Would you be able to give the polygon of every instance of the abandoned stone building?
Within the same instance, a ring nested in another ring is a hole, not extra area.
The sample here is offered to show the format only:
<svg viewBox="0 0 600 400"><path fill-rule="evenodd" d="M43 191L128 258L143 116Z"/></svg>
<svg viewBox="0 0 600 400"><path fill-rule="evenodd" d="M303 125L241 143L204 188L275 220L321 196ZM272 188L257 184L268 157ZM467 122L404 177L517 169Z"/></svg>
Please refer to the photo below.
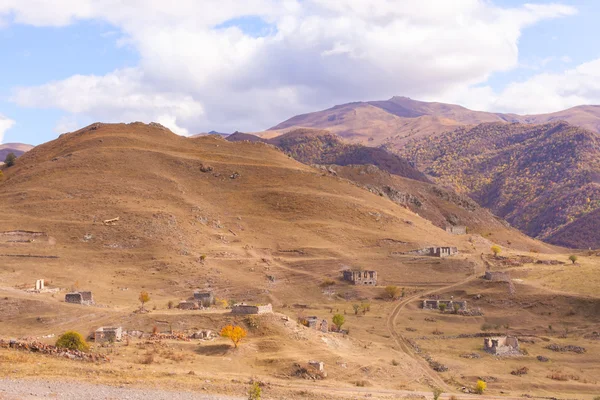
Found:
<svg viewBox="0 0 600 400"><path fill-rule="evenodd" d="M512 336L502 336L500 337L488 337L484 338L484 350L489 353L496 355L516 355L520 354L519 344L517 338Z"/></svg>
<svg viewBox="0 0 600 400"><path fill-rule="evenodd" d="M484 279L497 282L510 282L511 280L509 274L506 272L497 272L489 271L489 270L485 272Z"/></svg>
<svg viewBox="0 0 600 400"><path fill-rule="evenodd" d="M355 285L373 285L373 286L377 284L377 271L372 271L350 270L344 270L343 273L343 279L347 281L351 282Z"/></svg>
<svg viewBox="0 0 600 400"><path fill-rule="evenodd" d="M199 291L195 291L197 292L194 292L194 300L198 301L201 306L206 307L210 307L210 306L215 304L215 299L213 293L209 291L203 292Z"/></svg>
<svg viewBox="0 0 600 400"><path fill-rule="evenodd" d="M94 340L96 343L111 342L118 342L122 340L122 327L101 327L95 331L94 336Z"/></svg>
<svg viewBox="0 0 600 400"><path fill-rule="evenodd" d="M445 300L427 299L423 300L422 309L440 309L440 305L443 304L445 305L445 309L449 311L454 311L456 304L458 308L456 311L467 311L467 301Z"/></svg>
<svg viewBox="0 0 600 400"><path fill-rule="evenodd" d="M74 304L87 305L93 305L94 303L93 297L91 291L83 291L81 292L77 292L67 293L65 296L65 302Z"/></svg>
<svg viewBox="0 0 600 400"><path fill-rule="evenodd" d="M465 226L454 226L450 225L445 227L446 232L451 234L458 235L462 235L467 234L467 227Z"/></svg>
<svg viewBox="0 0 600 400"><path fill-rule="evenodd" d="M179 309L186 310L191 310L198 309L199 307L197 302L193 301L181 301L178 306Z"/></svg>
<svg viewBox="0 0 600 400"><path fill-rule="evenodd" d="M430 256L439 257L443 257L452 256L458 254L458 250L457 247L431 247L429 253Z"/></svg>
<svg viewBox="0 0 600 400"><path fill-rule="evenodd" d="M262 305L248 305L244 303L240 303L234 305L231 312L234 314L263 314L272 312L272 304Z"/></svg>
<svg viewBox="0 0 600 400"><path fill-rule="evenodd" d="M308 316L310 317L299 318L299 323L300 323L305 326L314 329L319 330L325 333L329 332L328 331L328 323L326 319L321 320L316 316Z"/></svg>

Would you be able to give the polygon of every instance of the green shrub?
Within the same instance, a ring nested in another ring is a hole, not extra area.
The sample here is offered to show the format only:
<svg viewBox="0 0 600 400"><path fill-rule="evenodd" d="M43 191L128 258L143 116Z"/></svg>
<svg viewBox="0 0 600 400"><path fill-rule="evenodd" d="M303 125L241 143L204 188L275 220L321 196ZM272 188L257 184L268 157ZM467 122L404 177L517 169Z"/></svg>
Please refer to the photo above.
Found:
<svg viewBox="0 0 600 400"><path fill-rule="evenodd" d="M261 400L262 390L259 383L255 381L249 391L248 398L248 400Z"/></svg>
<svg viewBox="0 0 600 400"><path fill-rule="evenodd" d="M56 347L66 349L83 351L85 352L89 350L89 346L81 334L77 332L73 331L68 331L59 337L56 343Z"/></svg>
<svg viewBox="0 0 600 400"><path fill-rule="evenodd" d="M15 165L16 159L16 158L15 154L11 152L12 153L8 153L4 161L7 167L11 167Z"/></svg>

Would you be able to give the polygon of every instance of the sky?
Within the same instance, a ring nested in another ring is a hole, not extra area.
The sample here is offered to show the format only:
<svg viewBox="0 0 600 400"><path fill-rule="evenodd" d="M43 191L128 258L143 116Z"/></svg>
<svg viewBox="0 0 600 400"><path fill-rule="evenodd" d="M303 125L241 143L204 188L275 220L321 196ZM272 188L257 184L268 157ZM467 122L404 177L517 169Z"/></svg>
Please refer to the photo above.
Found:
<svg viewBox="0 0 600 400"><path fill-rule="evenodd" d="M599 29L600 1L590 0L559 1L473 0L57 0L0 0L0 143L20 142L37 145L94 122L159 122L182 136L206 132L261 131L300 113L310 112L353 101L383 100L398 95L420 100L449 102L480 110L526 114L552 112L583 104L600 104L600 52Z"/></svg>

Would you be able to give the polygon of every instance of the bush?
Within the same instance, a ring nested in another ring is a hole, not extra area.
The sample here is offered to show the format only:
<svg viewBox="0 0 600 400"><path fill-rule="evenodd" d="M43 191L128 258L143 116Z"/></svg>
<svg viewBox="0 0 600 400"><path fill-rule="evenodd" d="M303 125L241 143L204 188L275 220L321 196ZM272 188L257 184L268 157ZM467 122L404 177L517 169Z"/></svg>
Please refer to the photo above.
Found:
<svg viewBox="0 0 600 400"><path fill-rule="evenodd" d="M171 299L168 303L168 309L172 309L174 307L174 303Z"/></svg>
<svg viewBox="0 0 600 400"><path fill-rule="evenodd" d="M389 285L390 286L386 286L384 290L386 297L387 297L393 300L397 298L400 292L399 288L397 286Z"/></svg>
<svg viewBox="0 0 600 400"><path fill-rule="evenodd" d="M487 383L481 380L478 380L476 384L475 391L478 394L483 394L487 388Z"/></svg>
<svg viewBox="0 0 600 400"><path fill-rule="evenodd" d="M443 304L439 304L439 309L441 313L444 313L446 309L447 305L442 303Z"/></svg>
<svg viewBox="0 0 600 400"><path fill-rule="evenodd" d="M433 391L433 400L438 400L443 392L441 389L437 388L436 387Z"/></svg>
<svg viewBox="0 0 600 400"><path fill-rule="evenodd" d="M335 314L332 319L332 321L336 326L340 330L342 326L345 322L345 318L343 315L339 314Z"/></svg>
<svg viewBox="0 0 600 400"><path fill-rule="evenodd" d="M16 159L17 158L14 153L10 152L12 153L8 153L5 159L4 163L5 163L7 167L11 167L15 165Z"/></svg>
<svg viewBox="0 0 600 400"><path fill-rule="evenodd" d="M575 264L575 263L578 259L579 258L575 255L571 255L569 258L569 260L573 263L571 264Z"/></svg>
<svg viewBox="0 0 600 400"><path fill-rule="evenodd" d="M77 332L73 331L68 331L59 337L56 343L56 347L65 349L82 351L86 352L89 350L89 346L81 334Z"/></svg>
<svg viewBox="0 0 600 400"><path fill-rule="evenodd" d="M500 246L496 245L492 245L494 246L491 246L491 251L496 258L501 251L501 250Z"/></svg>
<svg viewBox="0 0 600 400"><path fill-rule="evenodd" d="M252 386L249 391L248 398L248 400L259 400L261 399L262 389L261 390L260 385L258 382L254 382Z"/></svg>

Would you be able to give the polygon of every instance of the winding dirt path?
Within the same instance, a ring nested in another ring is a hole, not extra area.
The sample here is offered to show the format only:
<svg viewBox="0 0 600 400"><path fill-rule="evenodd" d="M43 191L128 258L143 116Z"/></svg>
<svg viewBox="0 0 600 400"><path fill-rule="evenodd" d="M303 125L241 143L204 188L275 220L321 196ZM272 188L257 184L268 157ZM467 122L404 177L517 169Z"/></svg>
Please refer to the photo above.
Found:
<svg viewBox="0 0 600 400"><path fill-rule="evenodd" d="M427 296L439 292L448 290L465 284L475 279L482 274L485 266L476 261L476 265L474 273L464 280L448 285L422 292L406 298L398 302L388 317L386 322L387 328L390 334L399 348L406 354L413 359L422 371L425 376L429 378L429 383L434 386L451 393L455 391L433 370L432 370L427 362L418 354L415 351L407 339L396 330L395 325L398 316L407 304L423 296Z"/></svg>

